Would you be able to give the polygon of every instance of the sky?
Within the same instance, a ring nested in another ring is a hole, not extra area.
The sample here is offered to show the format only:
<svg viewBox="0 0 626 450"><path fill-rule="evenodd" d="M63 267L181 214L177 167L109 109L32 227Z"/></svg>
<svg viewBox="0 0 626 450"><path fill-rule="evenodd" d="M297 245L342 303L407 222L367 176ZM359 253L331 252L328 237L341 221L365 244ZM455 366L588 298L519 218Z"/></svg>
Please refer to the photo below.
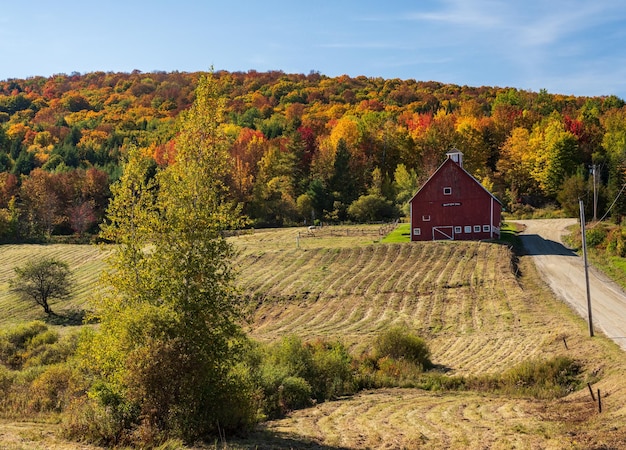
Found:
<svg viewBox="0 0 626 450"><path fill-rule="evenodd" d="M344 75L436 81L461 85L510 87L537 92L543 88L550 93L583 96L615 95L626 100L626 2L619 0L343 0L258 0L222 1L206 0L104 0L21 0L3 2L0 12L0 80L99 71L111 72L194 71L222 70L247 72L251 70L309 74L312 70L331 77Z"/></svg>

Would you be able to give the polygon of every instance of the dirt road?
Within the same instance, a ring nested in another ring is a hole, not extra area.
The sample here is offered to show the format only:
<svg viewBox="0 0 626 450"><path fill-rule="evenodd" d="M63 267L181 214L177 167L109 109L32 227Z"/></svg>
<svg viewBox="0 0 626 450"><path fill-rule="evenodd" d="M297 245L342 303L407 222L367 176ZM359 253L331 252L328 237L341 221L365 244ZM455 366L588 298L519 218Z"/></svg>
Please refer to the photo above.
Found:
<svg viewBox="0 0 626 450"><path fill-rule="evenodd" d="M587 295L583 259L567 248L562 243L561 236L567 232L565 227L577 223L576 219L542 219L540 220L520 220L514 221L526 226L525 230L520 236L527 253L532 256L539 271L554 292L561 298L567 302L587 321ZM626 351L626 293L618 286L601 273L589 266L590 295L592 306L592 319L595 331L601 331L619 345Z"/></svg>

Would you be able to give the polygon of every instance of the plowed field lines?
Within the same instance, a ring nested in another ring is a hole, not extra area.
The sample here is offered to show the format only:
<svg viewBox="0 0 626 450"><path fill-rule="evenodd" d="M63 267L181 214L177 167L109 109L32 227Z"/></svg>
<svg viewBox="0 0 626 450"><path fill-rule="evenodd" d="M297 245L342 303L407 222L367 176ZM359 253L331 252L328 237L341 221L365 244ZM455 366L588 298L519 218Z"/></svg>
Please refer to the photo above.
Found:
<svg viewBox="0 0 626 450"><path fill-rule="evenodd" d="M321 404L313 408L292 413L288 419L267 423L266 428L278 434L297 435L325 446L345 448L439 448L496 449L568 448L567 441L555 436L553 430L558 427L552 422L531 415L533 405L526 401L474 395L470 393L434 395L415 390L396 390L366 392L349 399Z"/></svg>
<svg viewBox="0 0 626 450"><path fill-rule="evenodd" d="M9 290L9 281L15 277L14 267L22 266L34 258L55 257L69 264L74 280L72 298L62 302L52 301L50 307L56 312L63 312L64 310L89 308L89 303L95 294L94 288L105 265L104 260L108 253L93 245L49 244L51 245L6 245L0 246L0 309L2 313L0 317L0 325L6 317L15 320L31 320L44 318L43 311L40 307L28 302L20 301Z"/></svg>
<svg viewBox="0 0 626 450"><path fill-rule="evenodd" d="M251 335L263 340L273 340L292 333L307 339L319 338L340 339L352 346L365 350L377 332L393 324L398 324L422 335L430 342L434 361L462 374L495 372L543 351L553 340L545 338L545 318L528 315L530 299L520 287L510 269L510 253L506 247L487 243L436 243L373 245L349 248L317 248L305 251L296 249L268 251L255 257L245 256L241 258L241 284L251 297L263 299L256 307L250 327Z"/></svg>

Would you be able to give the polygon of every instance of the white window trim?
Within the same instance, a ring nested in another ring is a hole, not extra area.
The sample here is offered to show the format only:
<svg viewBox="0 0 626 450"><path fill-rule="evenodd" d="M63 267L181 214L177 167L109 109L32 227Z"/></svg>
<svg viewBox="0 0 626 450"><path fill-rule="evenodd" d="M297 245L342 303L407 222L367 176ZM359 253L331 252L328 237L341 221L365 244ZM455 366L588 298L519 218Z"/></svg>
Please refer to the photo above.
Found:
<svg viewBox="0 0 626 450"><path fill-rule="evenodd" d="M472 227L470 226L464 226L464 233L471 233L472 231Z"/></svg>
<svg viewBox="0 0 626 450"><path fill-rule="evenodd" d="M474 233L480 233L481 231L481 226L479 225L474 225L473 230Z"/></svg>
<svg viewBox="0 0 626 450"><path fill-rule="evenodd" d="M422 235L421 234L421 229L419 228L413 228L413 235L418 236Z"/></svg>
<svg viewBox="0 0 626 450"><path fill-rule="evenodd" d="M490 232L491 230L491 229L490 225L483 225L482 230L484 232Z"/></svg>
<svg viewBox="0 0 626 450"><path fill-rule="evenodd" d="M455 234L459 234L462 233L462 227L460 226L455 226L454 229Z"/></svg>
<svg viewBox="0 0 626 450"><path fill-rule="evenodd" d="M429 221L431 220L431 216L429 215L423 215L422 217L422 221L427 222L425 221Z"/></svg>
<svg viewBox="0 0 626 450"><path fill-rule="evenodd" d="M452 187L444 187L443 190L443 195L452 195Z"/></svg>

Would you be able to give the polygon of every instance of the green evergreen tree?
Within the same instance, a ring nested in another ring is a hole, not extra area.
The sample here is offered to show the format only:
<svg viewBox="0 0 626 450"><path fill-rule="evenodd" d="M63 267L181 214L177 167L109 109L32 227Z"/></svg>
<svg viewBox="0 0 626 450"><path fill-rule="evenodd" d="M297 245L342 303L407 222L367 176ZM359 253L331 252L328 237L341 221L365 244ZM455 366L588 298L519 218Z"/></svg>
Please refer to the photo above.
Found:
<svg viewBox="0 0 626 450"><path fill-rule="evenodd" d="M351 156L345 140L342 138L338 140L333 168L333 174L330 183L331 190L336 194L336 199L347 206L358 197L357 193L355 179L350 164Z"/></svg>

